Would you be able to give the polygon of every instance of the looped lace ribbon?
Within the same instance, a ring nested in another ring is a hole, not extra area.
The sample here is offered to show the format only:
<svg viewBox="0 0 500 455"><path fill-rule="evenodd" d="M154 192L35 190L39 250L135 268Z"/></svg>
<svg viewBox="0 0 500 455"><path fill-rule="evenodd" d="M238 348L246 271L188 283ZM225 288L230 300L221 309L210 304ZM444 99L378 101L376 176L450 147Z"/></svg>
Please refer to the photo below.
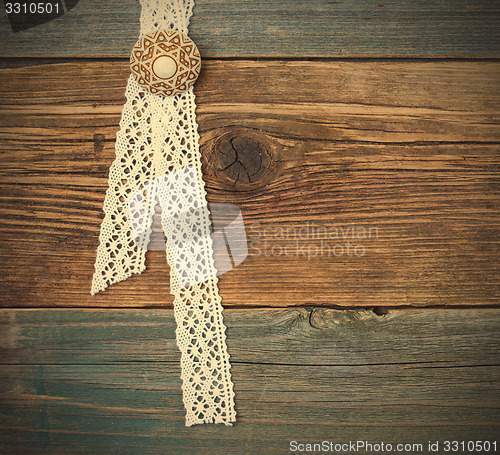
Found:
<svg viewBox="0 0 500 455"><path fill-rule="evenodd" d="M126 97L116 141L116 157L109 170L109 183L104 202L104 213L91 291L92 295L145 269L145 257L150 235L155 206L158 202L162 210L161 219L167 246L167 260L170 266L171 292L174 296L174 312L177 325L176 338L181 354L181 374L184 406L186 410L186 426L210 422L231 425L235 420L234 397L222 310L214 261L210 221L201 169L201 161L195 111L195 98L192 87L182 94L164 98L147 93L130 75L126 91ZM177 30L186 34L195 0L141 0L141 35L160 30Z"/></svg>

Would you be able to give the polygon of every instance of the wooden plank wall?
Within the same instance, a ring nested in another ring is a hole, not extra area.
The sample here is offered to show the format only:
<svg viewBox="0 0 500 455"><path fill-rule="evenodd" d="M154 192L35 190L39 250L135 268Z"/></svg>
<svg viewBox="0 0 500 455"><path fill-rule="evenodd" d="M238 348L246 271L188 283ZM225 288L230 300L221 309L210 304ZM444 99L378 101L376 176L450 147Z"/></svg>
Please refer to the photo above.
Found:
<svg viewBox="0 0 500 455"><path fill-rule="evenodd" d="M232 428L206 425L185 429L168 273L159 224L154 228L156 250L148 252L147 271L92 297L89 292L103 203L128 74L128 54L139 30L139 3L132 0L83 0L57 20L14 34L1 13L0 82L0 443L2 454L114 453L245 454L290 453L289 441L439 442L443 454L445 440L495 440L499 424L499 231L499 8L492 2L401 2L251 1L246 2L198 0L190 29L205 58L196 90L203 165L209 201L237 204L248 228L249 255L241 265L220 277L239 421ZM316 226L329 232L327 240L313 231ZM364 254L347 254L347 242ZM372 236L357 235L364 227Z"/></svg>

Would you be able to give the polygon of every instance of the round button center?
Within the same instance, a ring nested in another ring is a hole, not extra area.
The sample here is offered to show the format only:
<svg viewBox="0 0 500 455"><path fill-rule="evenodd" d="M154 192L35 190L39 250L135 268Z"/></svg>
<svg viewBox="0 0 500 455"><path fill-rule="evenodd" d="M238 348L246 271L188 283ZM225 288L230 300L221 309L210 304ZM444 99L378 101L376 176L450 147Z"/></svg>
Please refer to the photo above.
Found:
<svg viewBox="0 0 500 455"><path fill-rule="evenodd" d="M154 61L153 66L153 70L156 76L162 79L168 79L172 77L176 73L177 69L177 65L175 61L171 57L167 56L160 56Z"/></svg>

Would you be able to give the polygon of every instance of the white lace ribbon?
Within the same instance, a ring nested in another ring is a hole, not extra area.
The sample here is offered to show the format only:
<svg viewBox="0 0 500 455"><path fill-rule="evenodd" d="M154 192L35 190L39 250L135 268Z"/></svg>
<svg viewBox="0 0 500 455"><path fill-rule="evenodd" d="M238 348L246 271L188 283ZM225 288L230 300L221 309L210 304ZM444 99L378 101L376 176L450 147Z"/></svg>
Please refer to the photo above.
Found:
<svg viewBox="0 0 500 455"><path fill-rule="evenodd" d="M234 397L222 310L214 262L209 213L201 170L201 161L195 112L195 98L192 88L180 95L164 98L150 94L141 88L131 75L128 81L125 103L116 142L116 157L109 171L109 187L105 195L104 210L105 215L101 228L91 292L94 294L145 269L145 257L156 203L162 208L162 223L167 245L167 257L170 267L171 292L174 296L174 311L177 325L176 338L181 354L181 371L183 399L186 410L186 425L214 422L229 425L235 421ZM142 0L141 35L157 30L174 29L186 34L194 0Z"/></svg>

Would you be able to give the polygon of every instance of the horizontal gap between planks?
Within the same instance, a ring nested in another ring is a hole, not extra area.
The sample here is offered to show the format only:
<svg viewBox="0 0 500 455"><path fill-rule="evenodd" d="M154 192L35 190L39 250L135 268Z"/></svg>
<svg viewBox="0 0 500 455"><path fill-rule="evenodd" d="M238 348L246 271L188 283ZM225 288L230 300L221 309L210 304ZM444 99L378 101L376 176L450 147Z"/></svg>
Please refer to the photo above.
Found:
<svg viewBox="0 0 500 455"><path fill-rule="evenodd" d="M234 56L230 57L203 57L202 60L209 61L282 61L288 61L292 62L297 61L326 62L422 62L483 62L494 63L500 61L500 57L427 57L406 57L402 56L386 57L289 57L285 56L281 57L253 56ZM129 57L108 57L104 56L88 57L39 57L0 57L0 69L10 68L10 65L23 64L31 63L32 65L53 64L81 62L120 62L129 61Z"/></svg>
<svg viewBox="0 0 500 455"><path fill-rule="evenodd" d="M419 361L411 362L397 362L375 363L342 363L328 364L322 363L318 364L302 363L259 362L239 361L231 360L231 364L238 365L265 365L272 366L309 367L349 367L382 366L403 366L407 365L420 366L420 368L447 368L451 369L466 368L499 367L500 363L461 365L453 364L449 365L442 361L434 362ZM58 366L108 366L134 364L165 364L176 365L180 363L176 360L167 361L154 359L156 360L132 360L111 362L95 363L1 363L2 366Z"/></svg>
<svg viewBox="0 0 500 455"><path fill-rule="evenodd" d="M327 139L307 138L308 142L326 142L340 144L372 144L402 146L413 146L436 145L499 145L500 141L411 141L407 142L401 141L368 141L344 139ZM34 141L28 141L24 139L7 138L9 139L2 139L6 142L18 142L55 143L62 143L66 144L73 143L81 143L83 144L95 142L95 139L75 139L71 138L59 139L37 139ZM115 143L117 139L113 138L105 139L99 139L103 143ZM34 114L33 117L44 117L46 114ZM247 128L249 130L262 131L256 128ZM286 138L296 138L292 136L286 136ZM65 116L67 114L60 114L61 116ZM402 171L397 168L398 173ZM352 170L354 173L356 170Z"/></svg>
<svg viewBox="0 0 500 455"><path fill-rule="evenodd" d="M491 310L500 309L500 303L498 304L466 305L458 305L448 304L444 305L416 306L407 305L395 306L344 306L332 304L323 304L319 305L309 304L284 306L280 307L264 305L246 306L248 305L232 305L229 307L224 307L224 311L243 310L247 311L262 310L309 309L307 310L322 309L327 309L347 311L372 311L382 318L385 314L377 314L377 310L392 311L438 310L463 310L464 312L468 310ZM110 306L75 306L71 307L55 306L40 307L22 306L6 306L0 307L0 312L5 310L36 311L60 311L64 310L73 311L78 311L82 310L87 311L132 311L155 310L173 311L173 307L157 306L152 305L139 307L135 306L112 307Z"/></svg>

